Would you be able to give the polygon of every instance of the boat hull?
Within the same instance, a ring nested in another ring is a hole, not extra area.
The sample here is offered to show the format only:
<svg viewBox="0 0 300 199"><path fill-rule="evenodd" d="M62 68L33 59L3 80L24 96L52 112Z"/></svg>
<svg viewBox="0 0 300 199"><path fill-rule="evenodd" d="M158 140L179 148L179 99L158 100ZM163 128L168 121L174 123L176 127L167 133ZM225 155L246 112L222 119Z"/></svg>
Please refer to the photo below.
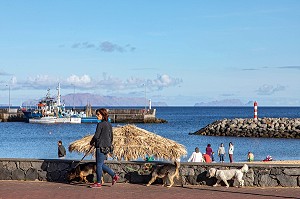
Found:
<svg viewBox="0 0 300 199"><path fill-rule="evenodd" d="M81 119L81 123L97 123L101 121L96 118L98 117L82 117Z"/></svg>
<svg viewBox="0 0 300 199"><path fill-rule="evenodd" d="M42 117L40 118L31 118L29 119L29 123L42 124L53 124L55 123L57 118L55 117Z"/></svg>
<svg viewBox="0 0 300 199"><path fill-rule="evenodd" d="M44 124L52 124L63 123L80 124L81 122L81 118L77 118L73 117L65 118L49 117L43 117L39 118L31 118L29 119L29 123Z"/></svg>
<svg viewBox="0 0 300 199"><path fill-rule="evenodd" d="M81 122L81 118L71 117L67 118L57 118L55 123L67 123L80 124Z"/></svg>

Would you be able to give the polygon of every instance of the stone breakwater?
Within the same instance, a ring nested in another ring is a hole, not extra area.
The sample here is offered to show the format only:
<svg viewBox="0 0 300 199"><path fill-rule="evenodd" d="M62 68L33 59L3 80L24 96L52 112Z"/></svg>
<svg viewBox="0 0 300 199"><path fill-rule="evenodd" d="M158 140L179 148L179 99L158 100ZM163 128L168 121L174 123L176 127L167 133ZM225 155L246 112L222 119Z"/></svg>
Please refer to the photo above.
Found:
<svg viewBox="0 0 300 199"><path fill-rule="evenodd" d="M236 119L228 119L218 120L195 132L190 134L200 135L217 136L224 136L247 137L262 137L267 138L265 137L276 138L300 138L300 118L292 118L294 119L286 118L258 118L258 120L250 119L234 118Z"/></svg>

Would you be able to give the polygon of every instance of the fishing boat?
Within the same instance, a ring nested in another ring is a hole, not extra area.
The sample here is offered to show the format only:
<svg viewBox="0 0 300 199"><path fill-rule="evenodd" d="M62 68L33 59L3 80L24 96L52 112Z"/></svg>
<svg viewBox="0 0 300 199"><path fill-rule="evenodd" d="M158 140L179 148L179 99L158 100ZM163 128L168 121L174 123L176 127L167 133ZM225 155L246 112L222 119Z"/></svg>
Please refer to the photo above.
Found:
<svg viewBox="0 0 300 199"><path fill-rule="evenodd" d="M31 123L49 124L58 123L81 123L81 117L80 117L73 111L68 111L65 109L65 105L61 103L60 84L58 84L57 91L58 91L57 96L56 98L50 96L50 89L47 90L47 92L46 97L42 98L37 105L37 107L28 109L24 108L22 110L23 113L25 118L27 118L28 122Z"/></svg>

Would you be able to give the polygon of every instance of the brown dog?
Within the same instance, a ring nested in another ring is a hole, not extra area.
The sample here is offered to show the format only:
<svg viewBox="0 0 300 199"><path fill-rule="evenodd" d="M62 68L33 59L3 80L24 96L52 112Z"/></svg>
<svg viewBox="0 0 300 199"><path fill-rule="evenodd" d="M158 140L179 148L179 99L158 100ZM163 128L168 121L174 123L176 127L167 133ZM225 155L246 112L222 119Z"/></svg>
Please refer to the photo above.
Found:
<svg viewBox="0 0 300 199"><path fill-rule="evenodd" d="M92 175L94 175L96 172L96 163L87 163L83 164L80 164L75 168L68 172L67 176L67 180L70 182L75 179L78 178L79 178L81 183L82 182L88 183L87 176ZM104 182L103 179L103 175L101 180L103 185ZM103 173L104 175L104 170Z"/></svg>
<svg viewBox="0 0 300 199"><path fill-rule="evenodd" d="M171 187L174 183L174 177L179 178L179 171L180 163L176 161L175 161L173 166L172 164L166 165L159 165L154 168L153 169L151 174L152 176L151 180L148 182L147 186L149 186L158 178L162 178L163 182L163 186ZM166 179L167 180L171 183L167 186L167 182Z"/></svg>

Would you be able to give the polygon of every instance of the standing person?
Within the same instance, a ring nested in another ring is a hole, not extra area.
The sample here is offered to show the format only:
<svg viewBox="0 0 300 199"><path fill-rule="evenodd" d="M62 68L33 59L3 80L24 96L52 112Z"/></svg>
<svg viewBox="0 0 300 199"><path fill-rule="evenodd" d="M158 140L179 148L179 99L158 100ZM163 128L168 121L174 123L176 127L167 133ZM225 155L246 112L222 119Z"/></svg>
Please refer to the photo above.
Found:
<svg viewBox="0 0 300 199"><path fill-rule="evenodd" d="M110 152L112 148L113 136L112 126L111 125L108 121L108 113L106 109L102 108L96 110L96 115L98 120L102 120L97 125L95 134L94 135L90 143L91 147L95 145L96 151L96 166L97 182L96 182L91 186L89 187L94 188L98 188L102 186L101 181L103 170L109 174L112 178L112 186L116 183L119 178L119 176L115 174L115 172L109 168L109 167L104 164L104 160L106 159L106 155Z"/></svg>
<svg viewBox="0 0 300 199"><path fill-rule="evenodd" d="M212 153L213 151L211 147L211 144L208 144L206 148L206 154L210 156L212 160Z"/></svg>
<svg viewBox="0 0 300 199"><path fill-rule="evenodd" d="M203 159L202 154L199 149L200 148L196 147L194 152L192 154L188 160L188 162L203 162Z"/></svg>
<svg viewBox="0 0 300 199"><path fill-rule="evenodd" d="M220 163L221 161L223 164L224 160L225 152L225 148L223 143L221 143L218 149L218 155L220 159Z"/></svg>
<svg viewBox="0 0 300 199"><path fill-rule="evenodd" d="M61 140L59 140L58 143L58 157L62 159L64 159L66 155L66 150L64 146L63 145Z"/></svg>
<svg viewBox="0 0 300 199"><path fill-rule="evenodd" d="M229 155L230 163L234 162L233 161L233 158L234 146L232 142L230 142L229 145L228 153Z"/></svg>
<svg viewBox="0 0 300 199"><path fill-rule="evenodd" d="M212 150L211 146L212 145L208 144L205 150L205 153L210 156L211 156Z"/></svg>

